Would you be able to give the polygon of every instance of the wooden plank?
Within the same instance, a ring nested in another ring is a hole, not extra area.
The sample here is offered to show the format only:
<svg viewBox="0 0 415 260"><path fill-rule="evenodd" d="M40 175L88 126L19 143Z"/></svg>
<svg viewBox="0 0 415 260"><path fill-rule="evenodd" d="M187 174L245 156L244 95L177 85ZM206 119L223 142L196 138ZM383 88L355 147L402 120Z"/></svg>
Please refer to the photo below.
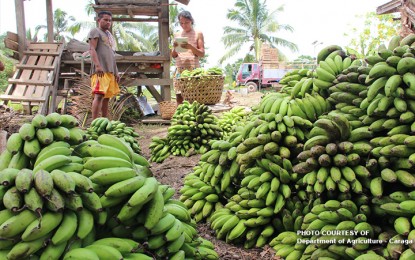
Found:
<svg viewBox="0 0 415 260"><path fill-rule="evenodd" d="M44 85L48 85L48 86L52 85L52 83L48 81L39 81L23 79L9 79L9 83L13 84L30 85L40 85L38 86Z"/></svg>
<svg viewBox="0 0 415 260"><path fill-rule="evenodd" d="M98 0L97 3L98 4L103 5L107 4L111 5L116 4L131 4L136 5L145 4L149 5L151 4L156 5L159 3L155 0Z"/></svg>
<svg viewBox="0 0 415 260"><path fill-rule="evenodd" d="M158 15L159 7L155 6L147 6L127 5L123 6L103 5L97 5L93 7L95 11L98 12L106 10L112 12L113 15L128 15L128 10L130 9L133 15L141 15L156 16Z"/></svg>
<svg viewBox="0 0 415 260"><path fill-rule="evenodd" d="M185 5L189 5L187 4L191 1L189 0L176 0L176 1Z"/></svg>
<svg viewBox="0 0 415 260"><path fill-rule="evenodd" d="M17 101L26 101L39 102L43 102L45 101L43 97L29 97L25 96L7 95L0 95L0 99L4 100Z"/></svg>
<svg viewBox="0 0 415 260"><path fill-rule="evenodd" d="M387 14L391 13L398 12L400 7L402 6L402 1L400 0L392 0L376 8L376 14L380 15L381 14Z"/></svg>
<svg viewBox="0 0 415 260"><path fill-rule="evenodd" d="M7 33L7 37L6 38L12 41L17 42L18 42L18 35L16 33L8 31Z"/></svg>
<svg viewBox="0 0 415 260"><path fill-rule="evenodd" d="M54 63L55 70L54 71L54 84L50 90L51 96L50 103L48 103L49 113L55 112L58 104L60 103L57 100L57 93L59 84L59 80L60 68L62 54L64 49L64 45L59 45L58 47L58 51L61 52L59 56L55 58Z"/></svg>
<svg viewBox="0 0 415 260"><path fill-rule="evenodd" d="M155 63L160 63L166 61L170 61L170 59L169 57L161 56L116 56L116 61L119 62L135 62L140 63L138 62Z"/></svg>
<svg viewBox="0 0 415 260"><path fill-rule="evenodd" d="M152 95L156 100L157 102L161 102L163 101L162 97L158 91L157 91L153 85L145 85L145 86Z"/></svg>
<svg viewBox="0 0 415 260"><path fill-rule="evenodd" d="M42 88L42 92L44 87L45 86L37 86L34 84L28 84L27 89L25 95L26 96L31 97L29 96L39 97L39 95L34 95L35 90L36 92L36 87L38 88ZM41 70L38 70L34 69L33 72L28 80L32 81L35 80L33 81L47 80L39 77L41 74ZM41 65L42 67L45 63L46 59L47 56L40 56L36 63L36 65ZM30 107L30 104L24 103L24 105L29 105Z"/></svg>
<svg viewBox="0 0 415 260"><path fill-rule="evenodd" d="M28 79L32 73L32 70L16 70L15 74L14 74L13 78L8 80L10 85L9 86L5 93L9 95L23 96L26 95L26 84L21 84L17 83L17 85L13 85L13 80L19 80L19 78L21 78ZM25 55L20 62L23 63L30 65L34 65L36 62L38 57L34 56L27 57Z"/></svg>
<svg viewBox="0 0 415 260"><path fill-rule="evenodd" d="M25 55L38 56L42 55L43 56L58 56L59 54L59 52L49 52L33 51L25 51L24 53Z"/></svg>
<svg viewBox="0 0 415 260"><path fill-rule="evenodd" d="M35 70L33 69L40 70L53 70L54 68L54 66L49 66L43 65L45 66L35 65L29 65L20 64L16 65L16 68L19 69L28 69Z"/></svg>
<svg viewBox="0 0 415 260"><path fill-rule="evenodd" d="M121 18L114 17L112 20L116 22L118 21L125 22L158 22L158 18L123 18L125 17Z"/></svg>
<svg viewBox="0 0 415 260"><path fill-rule="evenodd" d="M172 79L168 79L152 78L140 78L129 81L128 82L128 86L134 86L151 85L168 85L173 83Z"/></svg>
<svg viewBox="0 0 415 260"><path fill-rule="evenodd" d="M40 42L31 42L29 46L28 45L28 50L56 50L57 48L58 43L54 43Z"/></svg>
<svg viewBox="0 0 415 260"><path fill-rule="evenodd" d="M6 38L5 40L4 38L4 41L5 47L10 49L14 51L18 51L19 44L16 42Z"/></svg>

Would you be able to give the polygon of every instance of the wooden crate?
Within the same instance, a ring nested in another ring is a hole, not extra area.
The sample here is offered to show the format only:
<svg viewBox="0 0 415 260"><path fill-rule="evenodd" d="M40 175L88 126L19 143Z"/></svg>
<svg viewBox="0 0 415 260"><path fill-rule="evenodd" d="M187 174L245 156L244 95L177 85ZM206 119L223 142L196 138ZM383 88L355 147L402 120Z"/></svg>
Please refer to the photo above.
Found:
<svg viewBox="0 0 415 260"><path fill-rule="evenodd" d="M262 66L265 69L279 69L279 64L278 62L268 63L264 63L263 61Z"/></svg>
<svg viewBox="0 0 415 260"><path fill-rule="evenodd" d="M278 50L274 48L270 48L272 49L263 49L261 53L261 60L268 61L274 60L278 60Z"/></svg>

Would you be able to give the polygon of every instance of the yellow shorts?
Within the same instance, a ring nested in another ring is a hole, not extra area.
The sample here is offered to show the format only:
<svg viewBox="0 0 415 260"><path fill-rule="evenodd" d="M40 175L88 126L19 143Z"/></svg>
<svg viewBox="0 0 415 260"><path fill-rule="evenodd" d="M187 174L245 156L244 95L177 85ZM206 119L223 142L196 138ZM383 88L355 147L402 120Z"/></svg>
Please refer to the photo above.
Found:
<svg viewBox="0 0 415 260"><path fill-rule="evenodd" d="M100 94L104 95L104 98L111 98L119 94L120 90L114 74L110 73L103 73L105 74L101 77L100 78L97 74L93 74L91 77L91 83L92 93L95 94Z"/></svg>

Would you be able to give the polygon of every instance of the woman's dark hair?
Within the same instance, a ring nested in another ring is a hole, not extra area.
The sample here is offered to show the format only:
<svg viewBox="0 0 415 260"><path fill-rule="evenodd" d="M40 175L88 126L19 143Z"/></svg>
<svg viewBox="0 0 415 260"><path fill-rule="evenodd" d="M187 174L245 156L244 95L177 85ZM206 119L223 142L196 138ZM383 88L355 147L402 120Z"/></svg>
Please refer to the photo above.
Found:
<svg viewBox="0 0 415 260"><path fill-rule="evenodd" d="M98 18L102 18L104 14L105 15L108 15L112 17L112 13L109 11L100 11L98 14Z"/></svg>
<svg viewBox="0 0 415 260"><path fill-rule="evenodd" d="M186 18L187 19L191 21L192 23L193 24L194 24L194 20L190 12L188 11L181 11L178 15L178 19L180 19L180 17Z"/></svg>

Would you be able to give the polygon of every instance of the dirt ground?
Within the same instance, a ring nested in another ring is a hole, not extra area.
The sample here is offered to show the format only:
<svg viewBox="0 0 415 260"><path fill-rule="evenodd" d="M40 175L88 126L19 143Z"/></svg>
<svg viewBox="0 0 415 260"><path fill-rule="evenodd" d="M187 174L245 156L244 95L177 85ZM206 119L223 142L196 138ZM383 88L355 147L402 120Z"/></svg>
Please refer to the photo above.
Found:
<svg viewBox="0 0 415 260"><path fill-rule="evenodd" d="M154 175L161 183L170 185L176 189L176 199L181 195L178 192L183 185L183 179L199 161L201 155L194 155L189 157L181 157L171 156L162 163L152 163L151 168ZM247 250L241 247L228 244L223 241L216 239L214 233L210 228L208 223L199 223L199 231L200 235L214 243L216 250L220 256L220 259L229 260L245 260L260 259L267 260L276 259L271 248L267 247L260 249L251 249ZM153 136L166 137L167 133L168 125L148 125L140 124L136 126L136 130L140 135L139 143L142 149L143 156L149 159L150 155L149 145ZM259 92L253 92L244 97L238 93L232 93L231 106L245 106L249 108L256 104L258 104L263 94ZM222 102L224 100L225 94L221 100Z"/></svg>

